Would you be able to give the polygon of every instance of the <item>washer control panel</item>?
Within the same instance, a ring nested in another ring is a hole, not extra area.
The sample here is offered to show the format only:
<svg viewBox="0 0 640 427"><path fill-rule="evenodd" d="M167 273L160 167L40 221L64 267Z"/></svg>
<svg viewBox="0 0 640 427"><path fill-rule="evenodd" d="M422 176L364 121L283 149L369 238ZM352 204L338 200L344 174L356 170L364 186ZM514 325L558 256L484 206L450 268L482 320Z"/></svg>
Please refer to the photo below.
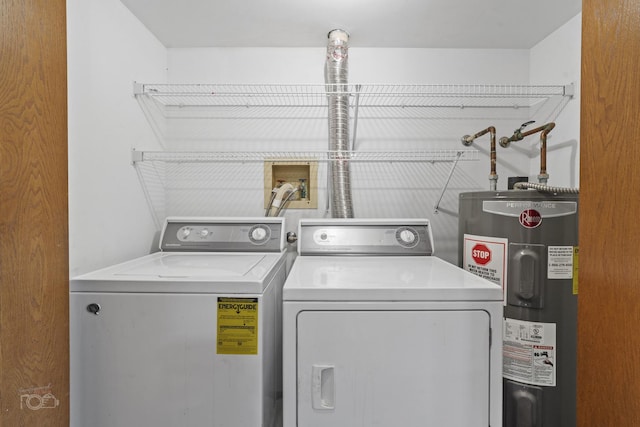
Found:
<svg viewBox="0 0 640 427"><path fill-rule="evenodd" d="M431 255L433 251L433 243L431 231L428 220L358 220L351 219L337 220L328 219L324 220L307 220L303 219L300 223L298 238L298 252L303 255L311 255L316 254L327 255L331 254L342 255L346 254L363 255Z"/></svg>
<svg viewBox="0 0 640 427"><path fill-rule="evenodd" d="M163 229L160 246L162 251L192 251L215 252L235 251L260 252L281 251L284 247L284 222L282 218L229 219L225 220L212 218L208 219L202 218L168 218Z"/></svg>

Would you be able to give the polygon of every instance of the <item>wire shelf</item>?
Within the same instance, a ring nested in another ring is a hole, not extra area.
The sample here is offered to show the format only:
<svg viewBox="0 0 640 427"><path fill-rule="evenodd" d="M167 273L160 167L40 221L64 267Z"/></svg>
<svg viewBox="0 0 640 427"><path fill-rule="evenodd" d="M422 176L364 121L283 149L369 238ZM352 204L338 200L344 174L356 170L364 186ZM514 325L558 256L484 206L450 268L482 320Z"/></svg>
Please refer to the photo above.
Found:
<svg viewBox="0 0 640 427"><path fill-rule="evenodd" d="M255 200L260 209L263 196L264 162L319 162L319 198L327 200L330 192L328 178L333 162L349 161L359 192L383 191L384 197L366 198L367 203L407 198L400 195L408 188L421 193L437 212L455 201L457 193L477 187L476 165L463 162L489 158L488 150L461 149L460 137L493 125L508 137L522 123L532 120L542 123L554 121L573 97L574 85L364 85L356 84L304 85L164 84L134 83L134 94L158 140L161 151L132 150L131 157L157 224L166 215L203 215L223 209L218 201L225 200L224 209L236 209L228 204L236 200ZM350 151L327 151L327 110L331 96L349 97L351 125ZM238 213L245 212L238 204Z"/></svg>
<svg viewBox="0 0 640 427"><path fill-rule="evenodd" d="M299 162L303 161L326 162L342 161L375 163L406 162L432 162L473 161L478 160L478 150L434 150L367 152L355 151L296 151L246 152L242 151L232 152L177 152L155 151L141 151L133 150L132 155L133 162L158 161L173 163L246 163L272 161L277 162Z"/></svg>
<svg viewBox="0 0 640 427"><path fill-rule="evenodd" d="M307 107L326 107L328 96L348 96L353 105L357 97L359 108L376 107L426 108L431 107L481 108L524 108L553 97L572 97L574 88L570 85L384 85L335 84L323 85L241 85L217 84L157 84L139 83L134 86L135 95L149 97L164 108L215 107Z"/></svg>

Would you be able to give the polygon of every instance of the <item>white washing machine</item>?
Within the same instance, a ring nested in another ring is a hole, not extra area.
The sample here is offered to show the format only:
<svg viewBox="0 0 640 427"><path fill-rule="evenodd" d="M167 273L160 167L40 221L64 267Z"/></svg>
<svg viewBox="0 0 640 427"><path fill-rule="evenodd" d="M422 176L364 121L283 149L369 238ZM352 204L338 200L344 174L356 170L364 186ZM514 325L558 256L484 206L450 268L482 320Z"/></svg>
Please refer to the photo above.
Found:
<svg viewBox="0 0 640 427"><path fill-rule="evenodd" d="M282 218L168 218L163 229L159 252L74 278L70 283L71 427L130 427L134 426L175 427L270 427L275 421L278 377L281 371L281 292L285 277L285 226Z"/></svg>
<svg viewBox="0 0 640 427"><path fill-rule="evenodd" d="M298 232L298 256L283 287L283 307L284 427L381 427L402 426L473 427L502 426L502 294L500 287L431 255L433 248L431 229L428 220L301 220Z"/></svg>

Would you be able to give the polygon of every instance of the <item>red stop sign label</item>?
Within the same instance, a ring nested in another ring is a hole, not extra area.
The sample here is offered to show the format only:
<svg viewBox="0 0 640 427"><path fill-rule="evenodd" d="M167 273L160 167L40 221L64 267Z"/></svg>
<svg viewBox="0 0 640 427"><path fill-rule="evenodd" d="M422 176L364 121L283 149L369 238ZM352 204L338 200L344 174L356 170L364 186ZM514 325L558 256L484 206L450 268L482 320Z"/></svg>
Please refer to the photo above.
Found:
<svg viewBox="0 0 640 427"><path fill-rule="evenodd" d="M485 265L491 261L491 251L486 245L478 243L472 248L471 255L473 259L477 264L481 265Z"/></svg>

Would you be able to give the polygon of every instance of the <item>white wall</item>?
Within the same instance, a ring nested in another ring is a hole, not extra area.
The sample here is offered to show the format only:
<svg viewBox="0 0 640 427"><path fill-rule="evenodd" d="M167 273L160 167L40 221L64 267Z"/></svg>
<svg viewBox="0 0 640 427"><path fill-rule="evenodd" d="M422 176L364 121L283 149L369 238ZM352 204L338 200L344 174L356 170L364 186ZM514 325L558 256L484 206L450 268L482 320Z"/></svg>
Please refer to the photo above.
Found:
<svg viewBox="0 0 640 427"><path fill-rule="evenodd" d="M166 77L166 50L122 4L119 0L67 0L68 57L69 176L69 211L70 273L72 277L78 274L149 252L155 228L135 171L130 164L130 148L152 148L156 141L132 93L133 81L164 81Z"/></svg>
<svg viewBox="0 0 640 427"><path fill-rule="evenodd" d="M529 84L529 50L487 49L353 48L349 49L349 79L351 83L374 84ZM168 83L301 84L323 84L325 48L168 48Z"/></svg>
<svg viewBox="0 0 640 427"><path fill-rule="evenodd" d="M71 276L150 252L156 227L136 170L130 165L130 149L155 149L159 147L152 129L132 94L132 82L275 84L323 84L324 48L257 48L165 49L118 0L68 0L68 10L70 262ZM350 82L366 84L563 84L573 82L578 96L580 63L580 15L530 50L389 49L355 48L350 49ZM428 217L435 223L437 256L456 263L457 193L488 188L488 136L478 140L479 161L459 163L437 215L432 207L451 165L360 165L356 171L356 215L360 217ZM209 187L229 187L226 193L205 192L207 202L196 208L186 198L170 197L165 214L255 216L262 215L262 164L239 169L236 164L205 167ZM401 122L374 118L360 122L358 130L360 149L411 147L460 148L459 137L495 124L500 137L511 133L513 126L483 121L432 128L428 120L407 127ZM322 150L326 148L326 122L280 121L269 120L257 126L239 120L212 135L213 150L243 149L264 150L264 140L274 141L273 150L301 144ZM577 98L565 107L549 140L549 169L551 185L578 185L579 102ZM528 174L535 179L538 163L536 141L528 141L525 150L498 151L499 188L505 188L507 176ZM291 230L301 216L324 216L323 205L316 212L290 211L287 215Z"/></svg>
<svg viewBox="0 0 640 427"><path fill-rule="evenodd" d="M557 127L550 133L547 144L547 168L549 175L549 185L571 187L579 187L579 152L580 130L580 91L581 51L581 24L582 14L578 14L564 25L531 49L530 56L530 72L531 84L535 85L556 84L567 84L574 83L575 97L569 102L556 121ZM534 144L533 149L532 167L530 174L533 179L537 176L539 169L539 144Z"/></svg>

